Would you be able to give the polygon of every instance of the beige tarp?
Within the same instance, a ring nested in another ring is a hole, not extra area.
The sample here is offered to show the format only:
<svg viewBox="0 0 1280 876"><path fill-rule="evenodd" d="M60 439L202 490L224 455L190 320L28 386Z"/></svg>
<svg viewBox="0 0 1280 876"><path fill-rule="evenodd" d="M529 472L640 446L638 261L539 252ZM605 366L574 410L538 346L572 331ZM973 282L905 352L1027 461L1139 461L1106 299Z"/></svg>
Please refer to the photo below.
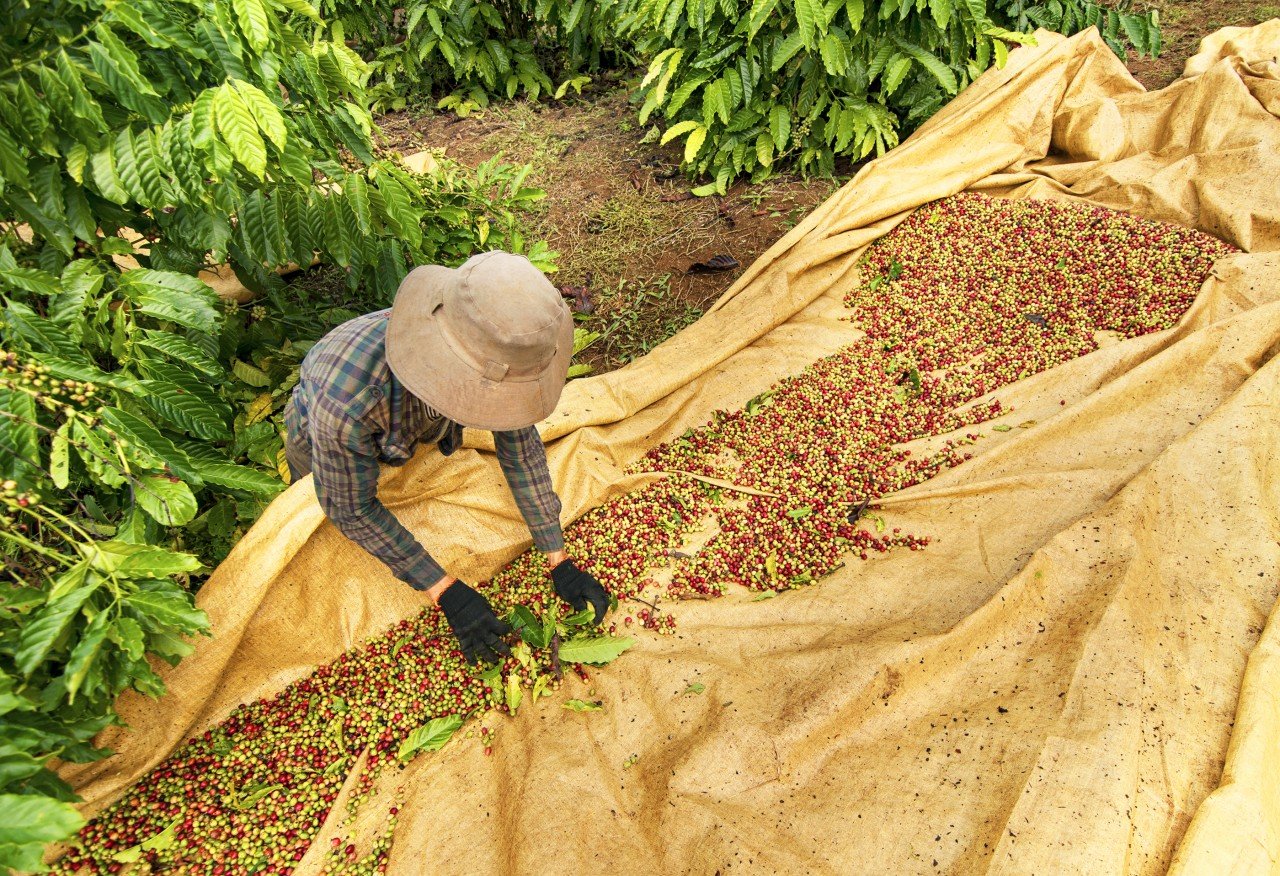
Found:
<svg viewBox="0 0 1280 876"><path fill-rule="evenodd" d="M1067 40L1047 33L974 84L901 147L871 165L770 250L702 320L625 370L571 384L544 432L568 519L630 484L619 472L646 448L745 400L849 339L841 299L861 250L919 204L969 188L1014 197L1070 197L1209 230L1249 252L1220 262L1188 316L1173 330L1113 345L999 393L1033 428L986 434L970 462L885 501L890 524L934 538L929 548L852 563L818 585L757 603L744 594L677 606L678 637L650 637L592 680L608 711L573 715L549 699L502 720L492 758L472 740L416 760L402 776L409 797L392 850L391 873L1130 872L1273 872L1280 857L1280 620L1269 623L1280 587L1280 108L1280 22L1215 34L1172 87L1147 95L1092 31ZM420 606L418 598L325 523L306 480L278 499L199 594L216 634L167 677L172 692L159 703L127 696L121 708L132 727L107 739L120 754L100 764L66 770L95 812L190 734L215 723L239 702L272 692ZM529 543L491 454L473 448L447 461L427 450L383 481L388 503L458 575L483 578ZM707 687L701 696L678 696L695 679Z"/></svg>

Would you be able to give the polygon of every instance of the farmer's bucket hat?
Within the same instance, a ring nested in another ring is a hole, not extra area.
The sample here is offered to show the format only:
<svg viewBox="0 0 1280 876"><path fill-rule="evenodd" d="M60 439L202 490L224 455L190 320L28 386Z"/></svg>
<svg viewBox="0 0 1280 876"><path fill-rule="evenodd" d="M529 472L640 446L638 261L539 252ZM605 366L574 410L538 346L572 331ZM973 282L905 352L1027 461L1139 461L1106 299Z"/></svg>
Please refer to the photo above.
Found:
<svg viewBox="0 0 1280 876"><path fill-rule="evenodd" d="M398 289L391 312L386 339L387 362L405 388L444 416L465 426L502 431L526 427L546 418L555 408L566 380L573 339L573 320L567 305L546 276L524 257L500 251L478 254L456 269L439 266L420 266L409 273Z"/></svg>

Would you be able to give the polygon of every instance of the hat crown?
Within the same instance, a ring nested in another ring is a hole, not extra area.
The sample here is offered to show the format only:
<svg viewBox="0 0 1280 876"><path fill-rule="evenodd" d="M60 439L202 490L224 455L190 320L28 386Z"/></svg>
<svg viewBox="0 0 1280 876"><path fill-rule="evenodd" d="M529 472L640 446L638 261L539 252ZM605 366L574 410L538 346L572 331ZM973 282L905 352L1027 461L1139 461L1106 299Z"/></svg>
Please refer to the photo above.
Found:
<svg viewBox="0 0 1280 876"><path fill-rule="evenodd" d="M459 268L459 283L445 289L439 314L442 329L455 352L491 380L532 377L544 371L556 354L565 316L565 306L559 292L526 257L498 251L475 255Z"/></svg>

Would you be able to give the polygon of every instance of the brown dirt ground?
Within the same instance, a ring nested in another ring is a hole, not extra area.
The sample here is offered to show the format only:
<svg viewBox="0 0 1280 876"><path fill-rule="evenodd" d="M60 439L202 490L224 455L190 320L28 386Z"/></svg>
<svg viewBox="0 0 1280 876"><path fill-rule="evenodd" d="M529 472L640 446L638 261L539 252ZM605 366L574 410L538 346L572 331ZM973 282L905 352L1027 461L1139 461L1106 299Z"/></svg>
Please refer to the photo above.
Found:
<svg viewBox="0 0 1280 876"><path fill-rule="evenodd" d="M786 174L756 185L739 181L724 197L688 198L690 183L678 174L678 146L659 147L637 123L626 80L609 75L587 87L582 95L562 102L501 104L465 119L428 110L399 112L380 119L385 145L404 154L432 147L471 167L499 153L506 161L534 166L527 182L549 193L529 220L531 237L545 239L559 254L556 284L587 287L595 311L580 323L601 336L575 360L592 365L595 374L616 368L645 352L697 318L752 261L852 175L847 166L836 180L806 180ZM1129 57L1129 68L1148 90L1162 88L1177 77L1202 36L1227 25L1247 25L1280 16L1280 0L1261 2L1222 0L1154 0L1146 5L1160 10L1164 39L1164 53L1157 59ZM740 266L732 270L707 274L687 273L691 266L717 255L733 256Z"/></svg>
<svg viewBox="0 0 1280 876"><path fill-rule="evenodd" d="M807 180L784 174L760 184L736 183L724 197L695 198L689 195L690 182L678 173L679 154L675 143L665 148L644 140L649 128L639 126L625 86L604 81L594 93L585 90L582 98L554 103L515 102L462 120L447 114L393 114L379 120L389 147L407 153L426 148L443 149L447 156L472 166L499 153L504 161L533 165L527 184L546 189L547 196L528 219L530 239L545 239L558 255L557 285L587 287L595 311L579 324L601 336L575 360L593 365L595 374L621 366L696 319L752 261L831 193L842 180ZM718 255L733 256L739 267L714 273L689 273L690 267Z"/></svg>
<svg viewBox="0 0 1280 876"><path fill-rule="evenodd" d="M1137 58L1131 52L1126 64L1135 77L1149 90L1156 90L1166 86L1181 75L1186 59L1195 53L1202 37L1226 26L1251 26L1273 18L1280 18L1280 0L1253 2L1249 0L1159 0L1144 4L1148 8L1159 9L1164 47L1159 58Z"/></svg>

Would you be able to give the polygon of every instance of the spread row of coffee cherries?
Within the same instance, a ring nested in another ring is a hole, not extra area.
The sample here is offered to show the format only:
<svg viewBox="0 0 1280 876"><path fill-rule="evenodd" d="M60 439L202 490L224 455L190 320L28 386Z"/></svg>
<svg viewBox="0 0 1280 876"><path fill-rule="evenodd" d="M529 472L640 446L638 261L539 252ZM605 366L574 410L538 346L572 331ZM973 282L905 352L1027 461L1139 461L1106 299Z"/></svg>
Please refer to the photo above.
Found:
<svg viewBox="0 0 1280 876"><path fill-rule="evenodd" d="M895 549L921 550L929 536L900 532L875 511L875 500L964 462L969 447L1013 417L994 394L1005 385L1092 351L1104 337L1127 338L1171 327L1188 307L1215 259L1233 248L1204 234L1099 208L1036 200L1007 200L964 194L923 206L867 250L861 264L861 283L847 292L852 343L729 411L648 452L632 471L676 473L605 503L566 529L567 548L620 601L604 632L613 635L634 625L674 635L672 607L685 598L712 598L737 591L765 595L810 585L846 563ZM385 873L401 804L395 792L378 793L378 782L394 781L404 740L434 718L480 719L460 733L490 751L494 715L517 707L548 708L566 673L589 674L583 666L560 666L553 647L526 648L501 667L482 673L463 663L440 613L429 609L396 625L271 697L237 707L223 722L185 743L85 827L74 848L55 865L56 873L161 872L210 876L290 873L311 846L344 787L348 814L376 801L385 808L385 829L364 840L338 830L323 849L326 873ZM542 555L529 551L480 587L501 613L523 605L534 619L568 612L553 595Z"/></svg>

